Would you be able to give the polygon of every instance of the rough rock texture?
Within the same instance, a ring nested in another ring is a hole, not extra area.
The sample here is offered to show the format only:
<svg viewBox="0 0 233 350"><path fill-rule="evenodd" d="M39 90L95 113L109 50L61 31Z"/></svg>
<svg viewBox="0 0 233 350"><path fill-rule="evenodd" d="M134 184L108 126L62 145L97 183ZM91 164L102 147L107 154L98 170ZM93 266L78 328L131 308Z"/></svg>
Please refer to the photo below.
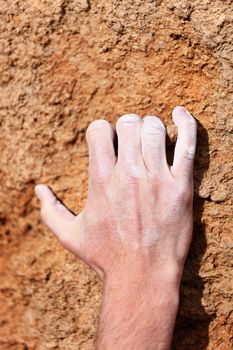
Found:
<svg viewBox="0 0 233 350"><path fill-rule="evenodd" d="M97 118L106 118L112 122L123 113L156 114L165 122L172 139L174 132L170 116L174 105L182 104L191 110L199 122L198 143L195 172L195 189L194 238L186 266L181 289L181 303L174 338L173 350L229 350L233 348L233 321L232 250L233 246L232 213L232 155L233 25L232 20L233 6L230 0L181 1L155 0L89 0L7 0L0 0L0 180L1 186L0 205L0 350L92 349L101 295L101 286L94 273L82 263L61 248L52 235L40 222L38 204L33 192L35 183L42 182L49 184L61 199L77 213L82 207L87 194L87 168L88 156L85 141L85 130L89 122ZM170 157L173 147L171 140L168 145Z"/></svg>

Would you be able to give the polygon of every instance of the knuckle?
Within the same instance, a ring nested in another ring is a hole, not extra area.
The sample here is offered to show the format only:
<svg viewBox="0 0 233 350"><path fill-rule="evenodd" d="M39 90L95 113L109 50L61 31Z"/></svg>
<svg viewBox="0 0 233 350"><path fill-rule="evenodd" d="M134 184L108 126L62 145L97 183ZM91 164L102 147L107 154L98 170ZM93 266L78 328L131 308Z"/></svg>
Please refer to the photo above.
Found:
<svg viewBox="0 0 233 350"><path fill-rule="evenodd" d="M136 156L135 158L129 159L127 159L123 162L119 162L118 166L120 174L124 177L132 179L140 179L145 175L144 171L145 169L138 158Z"/></svg>
<svg viewBox="0 0 233 350"><path fill-rule="evenodd" d="M157 137L156 138L149 135L143 139L143 150L145 150L146 154L145 152L144 158L145 158L147 154L153 154L161 149L162 141L161 143L161 138Z"/></svg>
<svg viewBox="0 0 233 350"><path fill-rule="evenodd" d="M140 183L139 179L134 177L134 176L127 175L124 180L124 184L123 189L124 187L124 192L128 200L132 200L132 199L136 200L139 198L140 194Z"/></svg>
<svg viewBox="0 0 233 350"><path fill-rule="evenodd" d="M184 157L187 161L192 162L193 162L195 155L195 148L189 147L191 148L186 148L184 151Z"/></svg>
<svg viewBox="0 0 233 350"><path fill-rule="evenodd" d="M105 167L99 166L97 167L96 167L90 176L90 181L94 184L100 185L103 184L107 183L111 178L112 174L112 172L108 169Z"/></svg>
<svg viewBox="0 0 233 350"><path fill-rule="evenodd" d="M126 188L130 188L135 191L137 191L137 189L139 189L141 181L141 177L140 174L139 174L131 168L127 168L123 170L122 169L121 176L122 174L122 179L123 183Z"/></svg>
<svg viewBox="0 0 233 350"><path fill-rule="evenodd" d="M127 185L130 184L135 185L133 186L138 187L139 183L140 182L138 177L136 177L133 173L129 172L126 172L125 175L125 182Z"/></svg>
<svg viewBox="0 0 233 350"><path fill-rule="evenodd" d="M181 187L177 189L175 196L175 201L177 205L185 205L183 206L190 204L192 201L192 190L191 192L190 188Z"/></svg>
<svg viewBox="0 0 233 350"><path fill-rule="evenodd" d="M138 164L130 162L126 160L126 161L117 163L116 172L117 181L121 182L120 183L120 188L123 184L123 188L124 187L131 183L134 184L138 184L142 176L142 172L140 167Z"/></svg>

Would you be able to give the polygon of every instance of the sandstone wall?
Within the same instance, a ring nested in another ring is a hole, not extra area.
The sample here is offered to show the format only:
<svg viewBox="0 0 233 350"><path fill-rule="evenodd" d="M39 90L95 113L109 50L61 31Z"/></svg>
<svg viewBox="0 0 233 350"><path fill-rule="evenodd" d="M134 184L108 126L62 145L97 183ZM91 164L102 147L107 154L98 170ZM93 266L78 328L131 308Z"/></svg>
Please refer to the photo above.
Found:
<svg viewBox="0 0 233 350"><path fill-rule="evenodd" d="M85 141L85 128L95 118L106 118L114 123L117 117L128 112L159 115L172 134L171 109L178 104L186 106L198 119L198 145L195 169L195 189L194 238L186 266L181 288L181 303L175 332L173 350L229 350L233 348L232 248L233 244L232 215L232 129L233 27L232 20L233 6L230 0L197 1L139 0L52 0L0 0L0 238L0 350L78 350L93 350L93 340L101 297L101 286L94 273L82 263L61 248L52 235L40 222L38 204L33 192L34 184L41 182L49 184L66 205L76 212L82 208L87 192L87 168L88 156ZM170 155L174 147L170 141L168 148Z"/></svg>

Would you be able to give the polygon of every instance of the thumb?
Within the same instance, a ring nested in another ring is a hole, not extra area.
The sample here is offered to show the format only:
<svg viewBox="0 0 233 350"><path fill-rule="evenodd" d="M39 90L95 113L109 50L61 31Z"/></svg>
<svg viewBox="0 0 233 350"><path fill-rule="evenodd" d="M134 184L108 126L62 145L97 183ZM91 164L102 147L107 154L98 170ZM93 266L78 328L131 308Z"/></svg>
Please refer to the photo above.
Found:
<svg viewBox="0 0 233 350"><path fill-rule="evenodd" d="M62 245L66 246L74 230L74 225L76 216L71 213L56 197L48 187L40 184L35 186L35 192L41 203L41 217L43 221L48 227L52 231L62 244Z"/></svg>

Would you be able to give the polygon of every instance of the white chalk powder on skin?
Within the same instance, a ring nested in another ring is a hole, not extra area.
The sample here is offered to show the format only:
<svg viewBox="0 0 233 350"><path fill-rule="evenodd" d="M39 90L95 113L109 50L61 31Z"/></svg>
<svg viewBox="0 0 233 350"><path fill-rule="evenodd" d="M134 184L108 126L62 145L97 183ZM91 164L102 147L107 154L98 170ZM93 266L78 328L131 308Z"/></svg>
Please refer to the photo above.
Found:
<svg viewBox="0 0 233 350"><path fill-rule="evenodd" d="M143 237L142 242L144 246L148 247L154 245L159 240L160 236L160 235L157 229L149 227L150 228L146 228L143 232Z"/></svg>
<svg viewBox="0 0 233 350"><path fill-rule="evenodd" d="M138 241L136 241L132 242L134 249L136 250L143 246L144 247L149 247L154 245L159 241L160 235L158 231L155 227L149 227L145 229L144 229L142 234L142 238L140 242Z"/></svg>

